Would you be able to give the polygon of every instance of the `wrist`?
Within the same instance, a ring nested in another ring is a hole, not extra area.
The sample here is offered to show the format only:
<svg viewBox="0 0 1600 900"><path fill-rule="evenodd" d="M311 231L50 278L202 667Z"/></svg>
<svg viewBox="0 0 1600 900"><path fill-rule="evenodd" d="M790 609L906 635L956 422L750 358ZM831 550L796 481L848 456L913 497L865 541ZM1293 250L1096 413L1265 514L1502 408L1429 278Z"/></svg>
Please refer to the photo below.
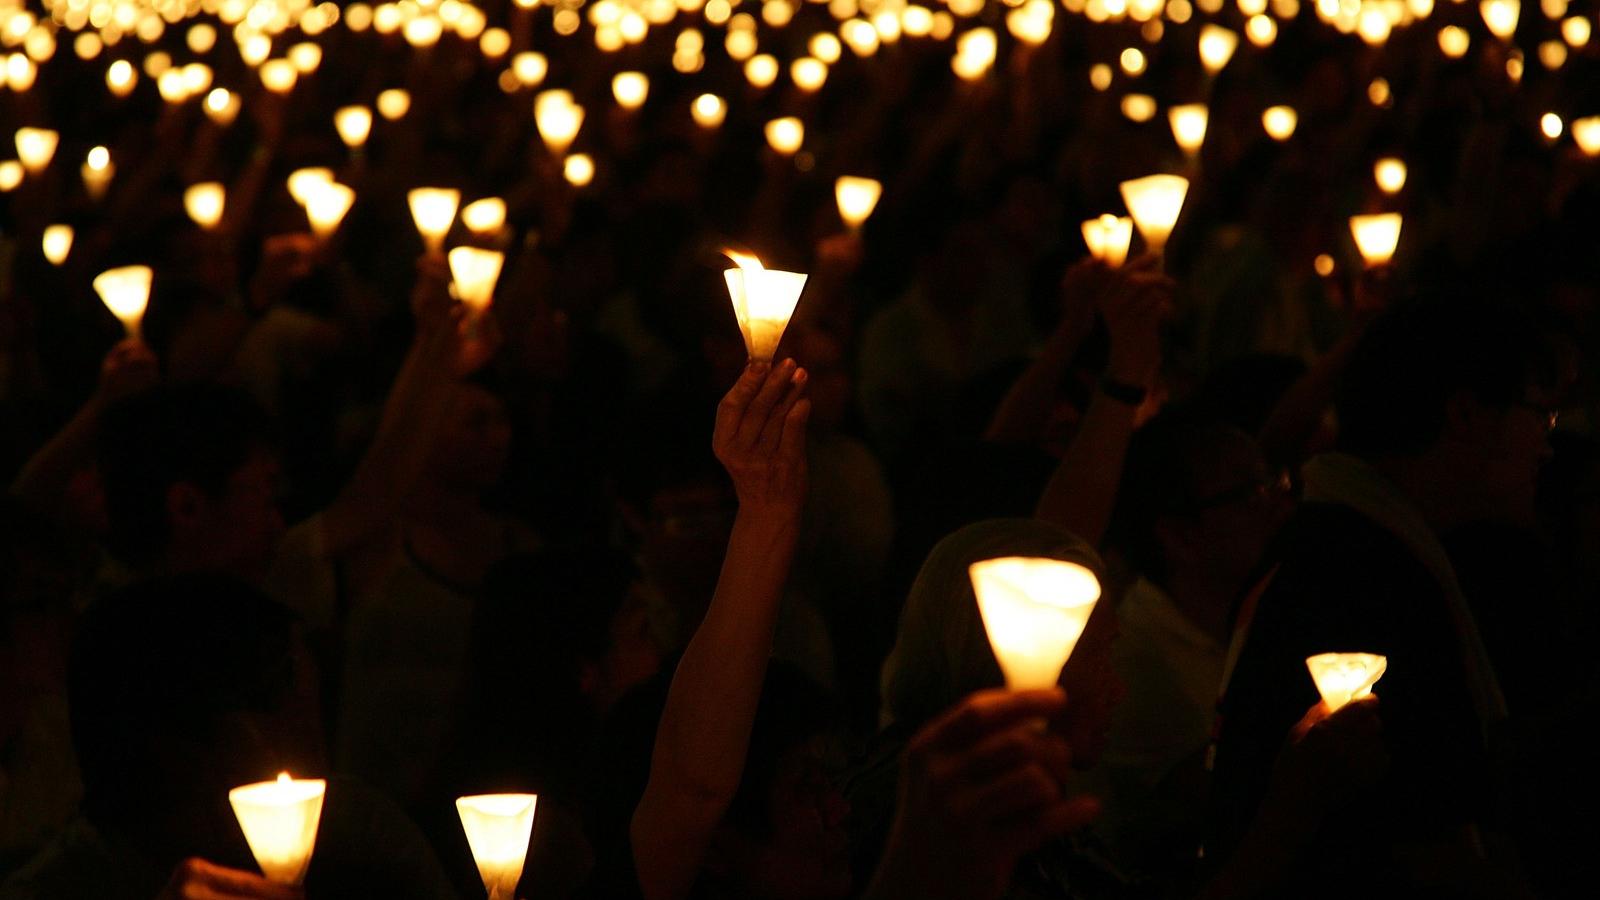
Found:
<svg viewBox="0 0 1600 900"><path fill-rule="evenodd" d="M1142 380L1129 380L1119 375L1118 371L1114 368L1102 375L1098 384L1099 393L1107 398L1134 409L1145 403L1149 391L1144 385Z"/></svg>

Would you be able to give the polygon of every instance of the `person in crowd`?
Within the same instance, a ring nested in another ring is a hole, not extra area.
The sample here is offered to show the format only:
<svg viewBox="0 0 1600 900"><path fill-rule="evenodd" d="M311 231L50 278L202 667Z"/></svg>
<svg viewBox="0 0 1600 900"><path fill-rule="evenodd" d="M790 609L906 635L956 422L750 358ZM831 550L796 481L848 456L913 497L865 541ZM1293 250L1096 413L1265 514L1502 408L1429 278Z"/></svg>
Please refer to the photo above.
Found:
<svg viewBox="0 0 1600 900"><path fill-rule="evenodd" d="M1384 745L1393 769L1369 790L1350 792L1320 826L1316 848L1299 861L1289 882L1304 896L1331 896L1362 887L1506 896L1521 886L1494 803L1496 747L1510 714L1494 665L1441 538L1464 526L1485 521L1531 522L1539 466L1551 453L1546 438L1556 400L1549 344L1537 326L1491 298L1472 292L1407 304L1373 324L1351 355L1337 401L1340 449L1306 465L1306 501L1292 517L1268 560L1268 581L1239 612L1231 666L1222 695L1207 856L1227 860L1261 805L1274 747L1316 695L1304 659L1331 650L1386 655L1389 666L1378 685Z"/></svg>
<svg viewBox="0 0 1600 900"><path fill-rule="evenodd" d="M83 770L83 814L38 857L0 887L0 897L173 899L194 897L287 898L375 895L441 900L454 896L433 854L417 829L391 803L355 782L329 781L314 854L303 889L268 882L258 871L227 799L230 788L270 779L283 770L305 778L325 772L316 708L315 679L291 614L253 588L226 574L182 574L142 580L95 604L81 620L72 650L69 677L73 743Z"/></svg>

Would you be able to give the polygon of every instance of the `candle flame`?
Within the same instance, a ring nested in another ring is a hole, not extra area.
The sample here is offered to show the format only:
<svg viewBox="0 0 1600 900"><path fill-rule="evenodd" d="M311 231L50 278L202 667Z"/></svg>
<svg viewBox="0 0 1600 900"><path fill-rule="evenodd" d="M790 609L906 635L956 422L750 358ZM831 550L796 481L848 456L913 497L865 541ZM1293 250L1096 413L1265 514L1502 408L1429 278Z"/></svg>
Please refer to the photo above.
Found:
<svg viewBox="0 0 1600 900"><path fill-rule="evenodd" d="M740 268L745 271L764 271L765 267L757 257L741 253L728 248L723 248L720 252L728 258Z"/></svg>

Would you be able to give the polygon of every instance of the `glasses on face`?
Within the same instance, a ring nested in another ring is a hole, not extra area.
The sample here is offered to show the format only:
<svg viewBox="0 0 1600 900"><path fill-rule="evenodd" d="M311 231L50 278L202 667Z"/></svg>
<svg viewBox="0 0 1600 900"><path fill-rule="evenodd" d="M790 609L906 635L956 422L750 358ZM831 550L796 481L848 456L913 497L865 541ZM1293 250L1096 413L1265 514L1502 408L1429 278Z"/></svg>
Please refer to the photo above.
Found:
<svg viewBox="0 0 1600 900"><path fill-rule="evenodd" d="M1195 513L1245 502L1265 501L1288 494L1293 487L1289 472L1285 470L1274 473L1198 499L1187 504L1187 511Z"/></svg>
<svg viewBox="0 0 1600 900"><path fill-rule="evenodd" d="M1546 420L1546 432L1553 432L1558 425L1560 413L1559 409L1531 401L1523 400L1515 402L1512 406L1531 410Z"/></svg>

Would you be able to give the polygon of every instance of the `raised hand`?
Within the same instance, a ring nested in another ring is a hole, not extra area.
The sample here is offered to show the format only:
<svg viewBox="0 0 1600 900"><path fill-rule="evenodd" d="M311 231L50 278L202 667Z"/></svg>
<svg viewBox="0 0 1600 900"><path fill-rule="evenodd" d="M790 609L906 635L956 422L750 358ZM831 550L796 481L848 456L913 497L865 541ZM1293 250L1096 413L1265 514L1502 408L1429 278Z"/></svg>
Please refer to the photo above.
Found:
<svg viewBox="0 0 1600 900"><path fill-rule="evenodd" d="M1161 364L1161 328L1171 311L1171 300L1175 282L1160 272L1158 257L1145 255L1114 271L1113 277L1097 297L1097 305L1112 339L1108 374L1117 381L1142 386L1150 386Z"/></svg>
<svg viewBox="0 0 1600 900"><path fill-rule="evenodd" d="M255 873L223 867L198 858L190 858L179 864L156 900L304 900L305 894L301 888L274 883Z"/></svg>
<svg viewBox="0 0 1600 900"><path fill-rule="evenodd" d="M713 437L713 452L731 476L741 508L757 511L781 511L798 516L803 502L806 486L805 430L811 402L804 397L808 375L790 358L776 364L752 361L718 406Z"/></svg>
<svg viewBox="0 0 1600 900"><path fill-rule="evenodd" d="M159 378L158 361L148 345L138 338L125 338L109 351L103 361L95 399L100 403L108 404L153 386Z"/></svg>
<svg viewBox="0 0 1600 900"><path fill-rule="evenodd" d="M882 865L867 896L876 900L899 897L1000 898L1005 892L1019 859L1052 838L1089 823L1099 811L1098 801L1088 796L1066 797L1062 790L1071 765L1071 748L1063 737L1039 727L1040 721L1057 716L1065 709L1066 697L1059 689L1017 692L996 689L973 694L927 726L911 739L902 764L899 806Z"/></svg>

